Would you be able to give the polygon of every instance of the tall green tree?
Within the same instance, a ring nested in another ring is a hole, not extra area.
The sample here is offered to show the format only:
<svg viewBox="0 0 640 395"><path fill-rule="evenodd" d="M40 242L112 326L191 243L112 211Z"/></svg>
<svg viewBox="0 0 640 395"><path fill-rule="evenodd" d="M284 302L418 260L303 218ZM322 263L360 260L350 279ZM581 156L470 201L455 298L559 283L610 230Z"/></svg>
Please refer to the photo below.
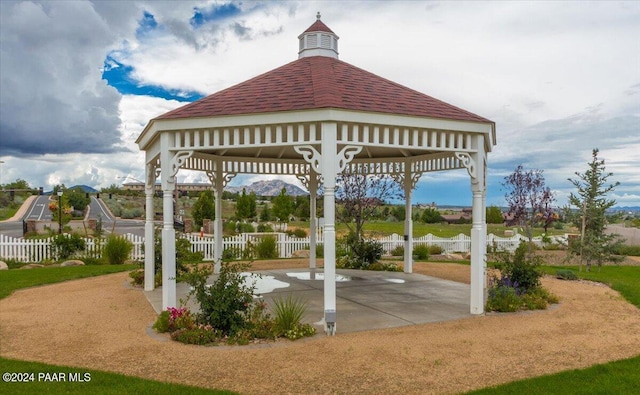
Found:
<svg viewBox="0 0 640 395"><path fill-rule="evenodd" d="M236 215L237 219L254 219L257 215L257 202L256 204L257 197L253 192L248 195L247 196L246 191L243 187L242 194L236 199Z"/></svg>
<svg viewBox="0 0 640 395"><path fill-rule="evenodd" d="M294 215L300 219L305 220L309 219L311 214L310 211L310 196L306 195L300 195L295 198L295 204Z"/></svg>
<svg viewBox="0 0 640 395"><path fill-rule="evenodd" d="M575 193L571 193L569 197L570 208L566 211L569 215L574 214L572 218L575 225L579 226L581 233L580 239L571 244L571 252L580 256L580 271L584 261L586 265L586 270L590 272L591 264L596 263L600 269L603 262L613 259L613 250L622 242L617 234L606 234L606 210L614 206L616 201L612 199L607 199L606 195L619 185L619 182L609 183L608 179L614 174L605 170L605 160L598 158L599 149L593 149L592 154L592 160L588 164L588 169L583 173L575 172L577 179L568 179L576 189Z"/></svg>
<svg viewBox="0 0 640 395"><path fill-rule="evenodd" d="M275 196L272 201L272 213L280 222L284 223L288 223L290 217L293 212L294 208L294 201L292 197L286 194L286 189L282 188L279 195Z"/></svg>
<svg viewBox="0 0 640 395"><path fill-rule="evenodd" d="M499 207L495 206L489 206L486 210L486 222L489 224L501 224L504 222L504 218L502 212Z"/></svg>
<svg viewBox="0 0 640 395"><path fill-rule="evenodd" d="M207 190L200 193L198 200L194 204L192 210L192 215L196 229L200 229L203 225L203 219L215 219L215 199L212 190Z"/></svg>
<svg viewBox="0 0 640 395"><path fill-rule="evenodd" d="M271 220L271 212L269 209L269 208L268 204L264 204L263 208L260 215L260 221L266 222L270 220Z"/></svg>
<svg viewBox="0 0 640 395"><path fill-rule="evenodd" d="M430 207L424 210L421 217L421 220L426 223L439 223L443 221L443 219L440 213L437 209Z"/></svg>
<svg viewBox="0 0 640 395"><path fill-rule="evenodd" d="M64 192L67 196L67 200L73 209L79 211L84 211L87 206L88 206L90 202L90 198L88 197L86 192L80 187L75 188Z"/></svg>

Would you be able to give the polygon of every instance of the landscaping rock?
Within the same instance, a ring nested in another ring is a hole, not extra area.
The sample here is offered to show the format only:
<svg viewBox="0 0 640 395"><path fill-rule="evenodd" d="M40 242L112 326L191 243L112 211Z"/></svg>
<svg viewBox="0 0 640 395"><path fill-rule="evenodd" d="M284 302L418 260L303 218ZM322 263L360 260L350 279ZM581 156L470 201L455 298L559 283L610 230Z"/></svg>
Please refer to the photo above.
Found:
<svg viewBox="0 0 640 395"><path fill-rule="evenodd" d="M292 252L291 258L309 258L310 254L310 251L308 250L299 250Z"/></svg>
<svg viewBox="0 0 640 395"><path fill-rule="evenodd" d="M86 264L82 261L78 260L67 260L61 264L62 267L71 266L83 266Z"/></svg>
<svg viewBox="0 0 640 395"><path fill-rule="evenodd" d="M446 254L445 255L445 259L450 260L464 260L464 258L463 256L459 254L454 254L448 253Z"/></svg>
<svg viewBox="0 0 640 395"><path fill-rule="evenodd" d="M4 261L0 261L0 270L8 270L8 266Z"/></svg>
<svg viewBox="0 0 640 395"><path fill-rule="evenodd" d="M27 269L40 268L45 266L41 264L37 264L31 263L33 264L28 264L21 267L20 269Z"/></svg>

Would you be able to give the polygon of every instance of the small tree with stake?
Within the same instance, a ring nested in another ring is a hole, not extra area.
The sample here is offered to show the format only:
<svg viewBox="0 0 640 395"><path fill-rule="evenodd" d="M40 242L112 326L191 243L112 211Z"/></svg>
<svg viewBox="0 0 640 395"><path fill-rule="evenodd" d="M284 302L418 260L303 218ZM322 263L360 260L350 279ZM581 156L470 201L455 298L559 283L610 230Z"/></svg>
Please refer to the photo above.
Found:
<svg viewBox="0 0 640 395"><path fill-rule="evenodd" d="M343 171L338 178L336 184L336 196L341 204L341 209L337 211L337 219L345 224L350 230L347 242L353 255L353 261L357 263L355 268L373 263L382 255L382 247L378 242L365 240L363 230L365 222L373 216L378 207L388 200L403 197L402 190L396 181L389 175L385 174L373 175L367 174L366 169L359 166L354 166Z"/></svg>
<svg viewBox="0 0 640 395"><path fill-rule="evenodd" d="M390 176L385 174L375 175L366 174L365 169L358 167L348 168L341 173L336 181L336 197L340 202L342 207L337 214L337 219L344 223L349 228L350 232L359 239L363 237L363 229L365 222L373 216L377 207L378 207L388 200L402 197L402 190L396 181Z"/></svg>
<svg viewBox="0 0 640 395"><path fill-rule="evenodd" d="M581 238L570 245L571 252L580 256L580 271L584 260L586 264L586 270L589 271L593 262L597 263L599 271L603 262L612 260L614 250L622 241L617 234L605 234L606 222L605 211L615 205L616 201L606 199L606 195L619 185L619 182L607 185L607 181L614 173L605 173L605 161L598 158L599 149L593 149L592 154L592 159L585 173L574 172L578 179L568 179L577 189L576 193L571 193L569 197L570 206L566 211L573 220L574 224L581 229ZM578 210L572 211L570 207L575 207Z"/></svg>
<svg viewBox="0 0 640 395"><path fill-rule="evenodd" d="M503 185L507 191L505 195L505 199L509 208L508 214L512 217L515 222L522 226L529 241L530 245L533 237L532 228L541 221L548 225L545 219L551 217L553 213L552 205L555 200L554 196L549 187L546 186L543 171L538 169L525 171L522 165L518 165L513 173L505 178Z"/></svg>

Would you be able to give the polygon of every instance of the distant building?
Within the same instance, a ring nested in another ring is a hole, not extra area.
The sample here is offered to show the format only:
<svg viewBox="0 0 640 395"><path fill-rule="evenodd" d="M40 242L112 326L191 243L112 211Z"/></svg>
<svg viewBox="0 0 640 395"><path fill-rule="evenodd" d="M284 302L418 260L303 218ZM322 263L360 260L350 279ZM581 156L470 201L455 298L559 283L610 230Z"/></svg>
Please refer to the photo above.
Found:
<svg viewBox="0 0 640 395"><path fill-rule="evenodd" d="M200 192L201 191L210 190L213 188L211 184L201 183L176 183L176 190L183 192L196 191ZM145 187L145 184L140 182L127 182L122 184L124 190L140 191L144 191ZM162 191L161 183L155 183L155 191Z"/></svg>

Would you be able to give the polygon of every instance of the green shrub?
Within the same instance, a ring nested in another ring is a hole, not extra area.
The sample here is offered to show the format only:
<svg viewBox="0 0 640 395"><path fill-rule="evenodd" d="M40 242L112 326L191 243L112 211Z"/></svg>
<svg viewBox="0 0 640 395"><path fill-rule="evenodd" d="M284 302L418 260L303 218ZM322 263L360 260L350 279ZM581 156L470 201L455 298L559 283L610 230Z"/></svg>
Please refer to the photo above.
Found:
<svg viewBox="0 0 640 395"><path fill-rule="evenodd" d="M377 262L370 265L369 264L368 270L379 271L384 271L399 272L403 271L403 267L398 265L396 263L378 262Z"/></svg>
<svg viewBox="0 0 640 395"><path fill-rule="evenodd" d="M231 261L237 259L236 251L233 250L235 249L228 248L224 250L222 254L222 260L226 262Z"/></svg>
<svg viewBox="0 0 640 395"><path fill-rule="evenodd" d="M521 296L521 302L524 308L528 310L542 310L547 308L548 304L545 298L541 295L537 293L532 290L532 291L526 293Z"/></svg>
<svg viewBox="0 0 640 395"><path fill-rule="evenodd" d="M294 237L303 238L307 237L307 234L305 230L300 228L296 228L293 232Z"/></svg>
<svg viewBox="0 0 640 395"><path fill-rule="evenodd" d="M316 257L319 258L323 258L324 256L324 247L323 243L320 243L316 244Z"/></svg>
<svg viewBox="0 0 640 395"><path fill-rule="evenodd" d="M124 237L113 234L109 234L106 244L103 249L103 255L106 259L109 264L122 264L128 259L134 245Z"/></svg>
<svg viewBox="0 0 640 395"><path fill-rule="evenodd" d="M263 233L270 232L274 232L273 228L269 225L265 224L259 224L257 228L257 232Z"/></svg>
<svg viewBox="0 0 640 395"><path fill-rule="evenodd" d="M169 332L169 328L170 312L167 310L161 312L156 321L153 325L153 329L157 332L160 333L164 333Z"/></svg>
<svg viewBox="0 0 640 395"><path fill-rule="evenodd" d="M206 283L210 270L203 268L197 268L191 273L185 275L185 281L193 287L189 295L194 295L199 304L200 310L197 319L200 324L208 325L226 335L232 335L245 327L246 319L246 314L253 302L253 293L255 289L255 284L248 285L242 273L251 266L247 263L222 262L220 272L216 279L209 287Z"/></svg>
<svg viewBox="0 0 640 395"><path fill-rule="evenodd" d="M267 236L261 238L260 242L256 245L256 254L258 258L263 259L272 259L278 257L277 248L277 243L275 237L271 236Z"/></svg>
<svg viewBox="0 0 640 395"><path fill-rule="evenodd" d="M202 252L191 252L192 243L187 239L182 237L178 237L175 242L176 260L176 274L180 276L188 271L187 264L190 263L197 263L202 261L203 257ZM160 230L156 228L154 240L154 267L155 273L161 272L162 268L162 234Z"/></svg>
<svg viewBox="0 0 640 395"><path fill-rule="evenodd" d="M52 246L53 250L56 255L58 260L64 260L69 258L79 252L84 251L86 245L84 239L79 235L75 233L70 235L62 234L56 236L53 240Z"/></svg>
<svg viewBox="0 0 640 395"><path fill-rule="evenodd" d="M541 257L527 254L528 247L526 242L521 242L513 255L507 253L501 254L501 262L498 263L497 268L500 270L502 278L507 278L524 292L536 288L540 286L540 280L542 273L539 269Z"/></svg>
<svg viewBox="0 0 640 395"><path fill-rule="evenodd" d="M176 239L176 261L177 269L178 273L183 273L188 270L186 264L193 264L202 262L204 256L202 252L198 251L191 251L192 244L188 239L180 237Z"/></svg>
<svg viewBox="0 0 640 395"><path fill-rule="evenodd" d="M372 239L358 239L360 240L351 241L350 246L351 251L347 256L347 266L345 267L356 269L365 269L370 265L378 261L381 257L384 250L382 244Z"/></svg>
<svg viewBox="0 0 640 395"><path fill-rule="evenodd" d="M273 310L276 329L278 330L279 334L283 334L287 331L295 328L299 324L303 317L307 307L306 302L299 298L295 298L290 294L285 297L280 297L273 300L274 306Z"/></svg>
<svg viewBox="0 0 640 395"><path fill-rule="evenodd" d="M313 336L316 332L315 328L309 324L303 324L299 323L293 328L288 330L284 333L284 337L285 337L291 340L294 340L305 337Z"/></svg>
<svg viewBox="0 0 640 395"><path fill-rule="evenodd" d="M84 265L102 265L106 263L106 261L102 258L92 257L85 256L80 259L86 264Z"/></svg>
<svg viewBox="0 0 640 395"><path fill-rule="evenodd" d="M249 223L239 223L238 226L239 233L251 233L255 232L255 228Z"/></svg>
<svg viewBox="0 0 640 395"><path fill-rule="evenodd" d="M577 274L573 271L568 269L560 269L556 271L556 278L566 280L577 280L578 278Z"/></svg>
<svg viewBox="0 0 640 395"><path fill-rule="evenodd" d="M129 273L129 277L132 279L131 284L135 286L143 286L144 284L144 269L139 269L133 271Z"/></svg>
<svg viewBox="0 0 640 395"><path fill-rule="evenodd" d="M489 288L488 298L486 304L486 310L489 311L510 312L514 312L518 310L522 304L522 303L514 288L509 286L498 286L496 287Z"/></svg>
<svg viewBox="0 0 640 395"><path fill-rule="evenodd" d="M171 333L171 339L185 344L206 345L217 344L220 337L221 337L217 331L208 328L204 326L196 326L198 327L180 329Z"/></svg>
<svg viewBox="0 0 640 395"><path fill-rule="evenodd" d="M421 260L427 260L429 257L429 246L422 244L421 245L417 245L413 247L413 251L412 251L414 259Z"/></svg>
<svg viewBox="0 0 640 395"><path fill-rule="evenodd" d="M624 245L622 244L616 247L614 251L615 255L636 256L640 256L640 245Z"/></svg>
<svg viewBox="0 0 640 395"><path fill-rule="evenodd" d="M245 338L246 340L257 339L275 339L278 335L275 324L275 322L266 311L266 304L262 301L257 301L248 307L250 308L245 313L245 325L243 329L235 335L236 339L231 340L232 343L243 343Z"/></svg>
<svg viewBox="0 0 640 395"><path fill-rule="evenodd" d="M397 246L392 250L390 251L390 255L393 256L400 256L400 257L404 256L404 247L402 246Z"/></svg>
<svg viewBox="0 0 640 395"><path fill-rule="evenodd" d="M443 253L443 249L441 246L437 245L430 245L428 249L430 255L439 255Z"/></svg>
<svg viewBox="0 0 640 395"><path fill-rule="evenodd" d="M539 310L546 309L550 303L558 303L558 297L550 293L546 289L539 287L528 291L521 296L523 307L529 310Z"/></svg>

